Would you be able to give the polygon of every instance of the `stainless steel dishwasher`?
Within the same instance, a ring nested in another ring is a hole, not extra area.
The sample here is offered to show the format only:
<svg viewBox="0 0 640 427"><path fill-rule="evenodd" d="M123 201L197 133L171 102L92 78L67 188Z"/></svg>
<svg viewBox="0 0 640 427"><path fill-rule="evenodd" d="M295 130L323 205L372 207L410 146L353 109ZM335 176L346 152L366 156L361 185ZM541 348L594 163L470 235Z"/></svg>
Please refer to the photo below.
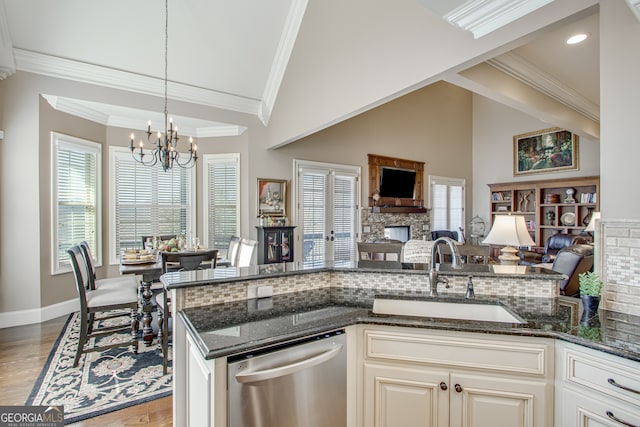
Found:
<svg viewBox="0 0 640 427"><path fill-rule="evenodd" d="M228 385L229 427L338 427L346 425L346 336L343 329L295 341L262 351L246 353L228 359Z"/></svg>

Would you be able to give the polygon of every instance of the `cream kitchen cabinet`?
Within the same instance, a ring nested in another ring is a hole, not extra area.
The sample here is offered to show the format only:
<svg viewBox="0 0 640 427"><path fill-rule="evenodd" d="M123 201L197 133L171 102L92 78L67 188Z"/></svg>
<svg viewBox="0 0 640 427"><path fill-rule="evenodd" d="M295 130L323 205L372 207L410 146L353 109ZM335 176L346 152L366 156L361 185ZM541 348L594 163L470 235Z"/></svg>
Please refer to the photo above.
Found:
<svg viewBox="0 0 640 427"><path fill-rule="evenodd" d="M565 427L578 426L585 427L604 426L615 427L640 425L640 368L637 362L569 343L558 341L556 345L556 425Z"/></svg>
<svg viewBox="0 0 640 427"><path fill-rule="evenodd" d="M374 327L366 326L362 332L362 390L363 400L361 425L368 427L416 426L467 426L472 427L505 425L512 426L547 427L553 424L553 339L522 337L443 331L419 331L415 329Z"/></svg>

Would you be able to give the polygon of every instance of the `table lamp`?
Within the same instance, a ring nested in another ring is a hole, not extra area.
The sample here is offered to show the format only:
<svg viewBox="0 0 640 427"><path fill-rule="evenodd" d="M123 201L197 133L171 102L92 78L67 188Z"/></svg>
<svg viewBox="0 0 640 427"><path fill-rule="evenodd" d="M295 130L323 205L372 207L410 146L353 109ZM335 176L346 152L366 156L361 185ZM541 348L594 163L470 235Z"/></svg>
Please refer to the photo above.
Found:
<svg viewBox="0 0 640 427"><path fill-rule="evenodd" d="M587 232L591 233L593 237L593 235L595 231L595 221L601 219L601 213L599 212L593 212L593 213L589 222L587 226L584 231Z"/></svg>
<svg viewBox="0 0 640 427"><path fill-rule="evenodd" d="M517 251L516 247L527 246L534 246L535 244L530 235L527 229L524 216L508 214L510 215L496 215L491 229L483 242L484 244L505 245L501 250L501 254L498 258L502 264L517 264L520 258L516 255Z"/></svg>

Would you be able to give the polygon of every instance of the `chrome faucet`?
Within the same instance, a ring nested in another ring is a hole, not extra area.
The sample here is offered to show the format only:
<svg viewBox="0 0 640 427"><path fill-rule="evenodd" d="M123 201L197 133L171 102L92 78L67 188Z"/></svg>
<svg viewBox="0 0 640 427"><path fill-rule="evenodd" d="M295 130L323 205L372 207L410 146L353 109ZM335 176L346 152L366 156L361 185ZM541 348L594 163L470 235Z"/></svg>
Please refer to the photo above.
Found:
<svg viewBox="0 0 640 427"><path fill-rule="evenodd" d="M436 256L437 246L442 243L446 243L449 247L451 251L452 261L452 268L459 269L461 265L459 253L454 240L448 237L439 237L434 242L431 252L430 266L429 273L430 290L429 297L437 297L437 287L438 283L447 283L447 278L440 278L436 269L436 264L435 260Z"/></svg>

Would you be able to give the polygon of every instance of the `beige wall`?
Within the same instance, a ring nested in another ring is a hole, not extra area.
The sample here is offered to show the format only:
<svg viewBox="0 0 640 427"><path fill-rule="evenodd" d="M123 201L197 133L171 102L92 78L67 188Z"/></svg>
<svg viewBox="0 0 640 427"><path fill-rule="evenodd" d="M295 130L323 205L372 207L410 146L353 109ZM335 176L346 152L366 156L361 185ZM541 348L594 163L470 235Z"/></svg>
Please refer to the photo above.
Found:
<svg viewBox="0 0 640 427"><path fill-rule="evenodd" d="M40 286L39 215L38 207L39 195L39 163L38 98L37 91L29 86L25 79L17 74L9 85L8 80L0 81L3 94L3 121L0 127L5 133L4 140L0 141L0 227L2 238L0 242L0 313L13 311L34 309L41 306ZM40 313L27 311L25 317L38 317Z"/></svg>
<svg viewBox="0 0 640 427"><path fill-rule="evenodd" d="M640 180L640 168L638 162L640 158L640 126L638 102L640 98L640 58L635 47L640 46L640 23L624 2L602 1L600 15L601 135L602 146L601 161L602 217L608 219L640 219L640 199L638 195L637 185Z"/></svg>
<svg viewBox="0 0 640 427"><path fill-rule="evenodd" d="M39 249L40 255L41 305L46 306L75 298L77 294L73 275L69 273L52 275L51 260L52 249L51 228L52 197L51 176L52 155L51 132L56 132L102 144L106 141L106 130L105 126L54 110L43 97L39 97L39 104L39 183L40 188L39 197L39 206L40 242ZM107 218L107 206L108 194L105 195L103 190L102 211L102 217ZM105 169L105 157L109 154L102 145L103 172ZM106 237L103 236L103 250L106 250ZM107 259L103 254L103 262Z"/></svg>
<svg viewBox="0 0 640 427"><path fill-rule="evenodd" d="M479 95L473 95L473 182L473 203L472 212L466 212L472 216L478 215L484 219L485 223L489 225L489 189L486 184L494 183L541 179L549 179L600 175L600 143L585 135L579 135L578 149L579 159L579 170L550 173L513 177L513 136L534 131L550 128L553 124L545 123L535 118Z"/></svg>
<svg viewBox="0 0 640 427"><path fill-rule="evenodd" d="M471 135L471 93L447 83L440 82L414 92L286 146L275 151L291 159L301 159L354 165L362 167L362 204L367 207L368 187L367 153L396 157L425 162L425 201L428 194L426 182L428 175L435 175L464 178L470 187L472 179Z"/></svg>

